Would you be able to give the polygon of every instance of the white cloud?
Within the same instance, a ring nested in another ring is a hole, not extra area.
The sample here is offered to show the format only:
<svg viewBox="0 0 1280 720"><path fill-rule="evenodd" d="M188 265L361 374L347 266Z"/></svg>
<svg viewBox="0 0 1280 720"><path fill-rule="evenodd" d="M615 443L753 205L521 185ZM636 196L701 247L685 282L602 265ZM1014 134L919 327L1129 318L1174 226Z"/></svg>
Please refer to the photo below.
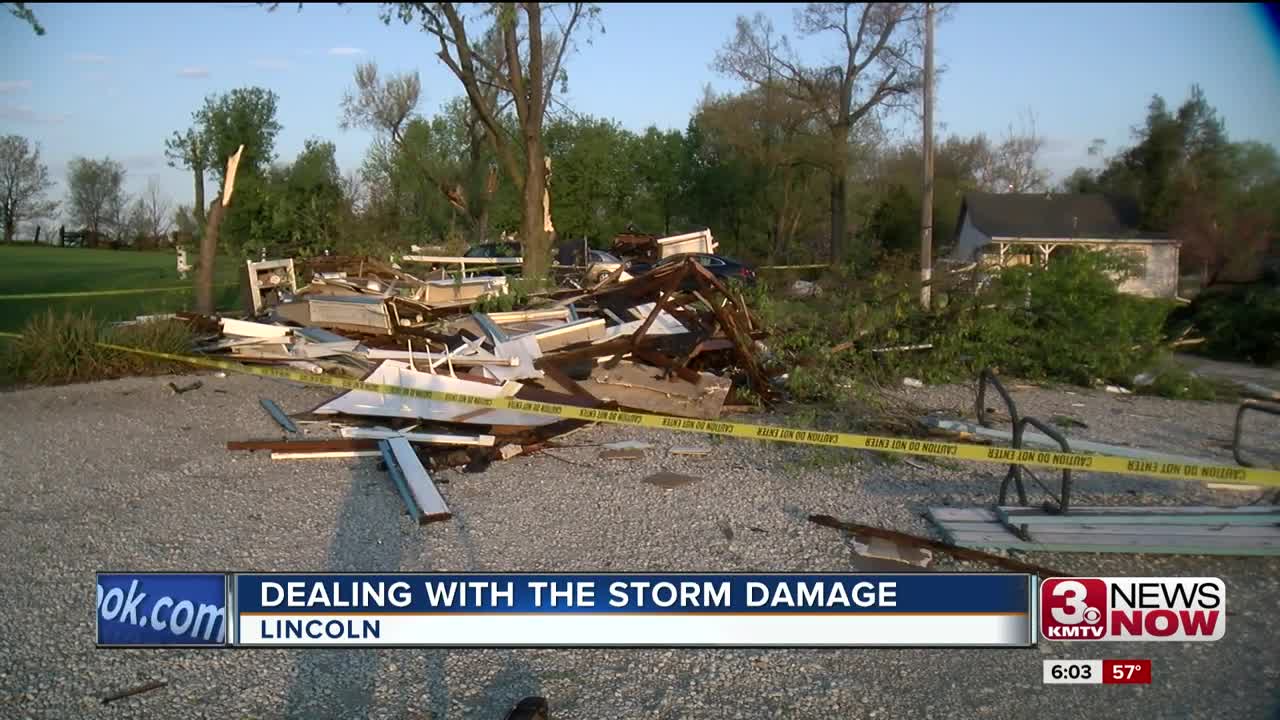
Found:
<svg viewBox="0 0 1280 720"><path fill-rule="evenodd" d="M0 94L14 93L21 90L30 90L32 86L31 80L23 80L19 81L0 81Z"/></svg>
<svg viewBox="0 0 1280 720"><path fill-rule="evenodd" d="M281 71L290 69L293 65L290 61L278 58L260 58L252 61L251 65L257 69L270 70L276 70Z"/></svg>
<svg viewBox="0 0 1280 720"><path fill-rule="evenodd" d="M359 48L347 47L333 47L328 50L328 54L332 56L351 56L364 54L364 50Z"/></svg>
<svg viewBox="0 0 1280 720"><path fill-rule="evenodd" d="M178 76L185 78L203 78L208 77L209 73L208 68L202 67L185 67L178 71Z"/></svg>
<svg viewBox="0 0 1280 720"><path fill-rule="evenodd" d="M105 64L110 62L111 58L105 55L90 53L78 53L72 55L69 59L73 62L91 64Z"/></svg>
<svg viewBox="0 0 1280 720"><path fill-rule="evenodd" d="M16 106L0 106L0 120L10 120L22 123L36 125L49 125L60 124L70 117L70 113L61 113L46 115L36 112L30 106L24 105Z"/></svg>

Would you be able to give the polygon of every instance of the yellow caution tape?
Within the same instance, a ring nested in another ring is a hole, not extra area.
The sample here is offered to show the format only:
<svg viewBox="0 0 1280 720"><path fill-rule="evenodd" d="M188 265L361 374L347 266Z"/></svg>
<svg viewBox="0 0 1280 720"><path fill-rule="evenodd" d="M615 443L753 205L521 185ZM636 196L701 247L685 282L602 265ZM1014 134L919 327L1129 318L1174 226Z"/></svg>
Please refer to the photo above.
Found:
<svg viewBox="0 0 1280 720"><path fill-rule="evenodd" d="M0 301L13 300L54 299L58 298L140 294L157 292L190 291L195 290L193 285L158 288L124 289L90 291L85 291L54 293L40 293L22 294L0 295ZM240 284L236 282L214 284L214 287L225 287Z"/></svg>
<svg viewBox="0 0 1280 720"><path fill-rule="evenodd" d="M1079 471L1134 475L1180 480L1212 481L1280 487L1280 470L1142 460L1112 456L1025 449L1000 448L960 443L787 428L714 420L702 420L636 412L603 410L509 398L488 398L375 383L335 376L309 374L290 369L249 365L213 358L163 353L98 342L101 347L165 360L245 374L291 380L305 384L463 404L498 410L509 410L551 416L564 419L727 436L749 439L876 451L896 454L928 456L1002 464L1010 464Z"/></svg>

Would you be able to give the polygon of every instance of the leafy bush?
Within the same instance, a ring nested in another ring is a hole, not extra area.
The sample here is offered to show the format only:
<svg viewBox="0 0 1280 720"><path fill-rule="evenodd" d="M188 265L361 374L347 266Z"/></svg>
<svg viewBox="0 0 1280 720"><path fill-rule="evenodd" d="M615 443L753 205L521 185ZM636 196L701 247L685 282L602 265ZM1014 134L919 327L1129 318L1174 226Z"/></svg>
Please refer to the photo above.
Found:
<svg viewBox="0 0 1280 720"><path fill-rule="evenodd" d="M977 286L974 279L940 274L933 285L931 310L920 307L918 277L913 256L882 257L874 273L860 275L851 268L834 268L822 281L824 295L815 299L767 299L760 314L774 333L769 346L784 357L783 363L804 371L791 373L791 391L807 399L840 395L833 388L854 378L860 383L881 384L909 375L934 383L972 380L980 369L989 366L1018 377L1089 385L1098 380L1127 384L1156 358L1164 339L1162 328L1173 303L1121 294L1116 283L1133 269L1132 260L1107 253L1059 250L1048 268L1016 266L995 270ZM902 349L872 354L871 349L898 348L931 343L930 350Z"/></svg>
<svg viewBox="0 0 1280 720"><path fill-rule="evenodd" d="M169 320L153 321L118 327L109 327L95 319L92 313L66 313L59 315L50 310L31 318L23 329L21 337L6 343L0 349L0 374L7 382L44 385L94 381L128 376L187 372L192 367L183 363L158 360L137 354L103 348L99 342L172 354L190 353L193 335L185 323Z"/></svg>
<svg viewBox="0 0 1280 720"><path fill-rule="evenodd" d="M1203 344L1191 347L1197 352L1216 359L1234 361L1245 361L1267 366L1280 363L1280 287L1259 284L1207 291L1196 297L1190 305L1173 313L1169 320L1170 335L1179 335L1185 332L1206 339Z"/></svg>

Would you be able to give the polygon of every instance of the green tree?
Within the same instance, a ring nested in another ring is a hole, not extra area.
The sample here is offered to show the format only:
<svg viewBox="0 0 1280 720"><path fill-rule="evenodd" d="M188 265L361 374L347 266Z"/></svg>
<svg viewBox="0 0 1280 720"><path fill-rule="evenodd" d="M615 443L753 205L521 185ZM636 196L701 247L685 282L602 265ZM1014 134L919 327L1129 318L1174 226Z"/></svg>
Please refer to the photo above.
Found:
<svg viewBox="0 0 1280 720"><path fill-rule="evenodd" d="M768 87L780 82L793 93L793 97L805 103L827 131L830 214L830 251L833 259L839 259L849 252L849 145L859 123L893 101L909 96L920 84L920 71L914 59L920 54L920 22L923 4L897 3L811 3L796 15L796 29L803 38L832 38L840 49L840 57L829 64L805 65L785 35L777 36L770 22L758 13L753 20L740 15L734 38L727 43L716 57L715 68L755 87Z"/></svg>
<svg viewBox="0 0 1280 720"><path fill-rule="evenodd" d="M125 167L119 162L108 158L99 160L77 157L68 164L68 207L72 221L90 232L89 246L96 245L100 237L122 230L127 199L123 188L126 175Z"/></svg>
<svg viewBox="0 0 1280 720"><path fill-rule="evenodd" d="M225 178L227 160L243 145L238 174L259 174L275 160L275 140L282 127L276 119L278 96L272 91L259 87L236 88L227 93L207 97L204 104L195 114L195 122L198 127L207 166L221 184Z"/></svg>

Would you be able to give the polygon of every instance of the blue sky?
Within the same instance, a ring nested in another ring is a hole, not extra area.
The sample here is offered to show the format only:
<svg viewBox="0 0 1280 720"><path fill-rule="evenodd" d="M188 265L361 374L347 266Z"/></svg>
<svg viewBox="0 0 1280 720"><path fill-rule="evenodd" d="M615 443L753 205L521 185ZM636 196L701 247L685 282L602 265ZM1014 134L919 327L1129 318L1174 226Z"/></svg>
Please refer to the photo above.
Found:
<svg viewBox="0 0 1280 720"><path fill-rule="evenodd" d="M176 202L191 202L190 179L164 164L163 139L185 126L206 95L248 85L266 86L280 95L278 155L291 160L310 136L334 140L343 171L357 168L371 139L367 133L338 129L339 103L357 62L375 59L384 71L420 70L426 114L460 92L458 83L432 54L432 44L421 31L380 23L376 6L285 5L273 13L245 2L194 5L33 5L48 34L41 38L7 14L0 17L0 134L18 133L38 142L54 176L62 180L68 160L78 155L118 158L126 164L131 192L155 176ZM1230 137L1280 144L1280 44L1260 5L1019 5L961 4L937 32L938 63L945 71L938 88L939 132L999 134L1029 108L1037 114L1039 131L1049 139L1044 162L1059 176L1091 160L1085 152L1092 138L1105 138L1110 152L1126 144L1151 95L1159 92L1175 107L1197 81L1225 119ZM736 85L709 68L716 50L732 35L736 15L763 12L794 39L791 5L611 4L602 4L602 30L569 61L569 104L579 112L614 118L628 128L683 128L707 84L724 91ZM805 53L821 55L820 44L800 44Z"/></svg>

